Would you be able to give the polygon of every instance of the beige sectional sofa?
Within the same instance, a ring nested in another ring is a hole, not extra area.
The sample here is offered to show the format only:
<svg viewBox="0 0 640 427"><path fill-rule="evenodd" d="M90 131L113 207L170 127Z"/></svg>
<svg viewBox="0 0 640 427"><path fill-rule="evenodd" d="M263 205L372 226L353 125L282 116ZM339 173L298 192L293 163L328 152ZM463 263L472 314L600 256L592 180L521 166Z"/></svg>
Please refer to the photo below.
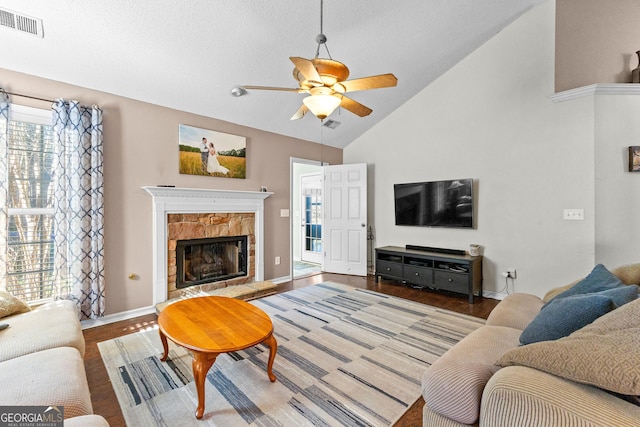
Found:
<svg viewBox="0 0 640 427"><path fill-rule="evenodd" d="M59 301L47 303L33 310L20 301L13 298L4 292L0 292L0 324L9 324L7 328L0 330L0 406L64 406L65 426L108 427L107 421L101 416L93 414L89 390L83 361L85 346L77 310L71 301Z"/></svg>
<svg viewBox="0 0 640 427"><path fill-rule="evenodd" d="M425 404L423 411L423 426L435 427L478 425L484 427L525 426L545 427L566 426L640 426L640 323L640 298L619 306L615 305L609 312L563 338L520 345L521 333L541 315L544 304L581 281L576 282L548 293L544 298L522 293L511 294L499 303L487 319L486 325L468 335L429 367L423 375L422 387ZM620 288L640 283L640 264L618 267L610 272L621 280ZM559 316L561 321L571 321L574 315L567 312Z"/></svg>

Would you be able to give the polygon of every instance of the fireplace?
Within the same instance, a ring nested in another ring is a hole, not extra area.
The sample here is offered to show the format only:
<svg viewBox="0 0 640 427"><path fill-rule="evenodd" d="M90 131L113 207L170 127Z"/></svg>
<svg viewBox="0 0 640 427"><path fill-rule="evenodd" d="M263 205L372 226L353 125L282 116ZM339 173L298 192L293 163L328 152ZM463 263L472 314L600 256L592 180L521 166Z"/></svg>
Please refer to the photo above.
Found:
<svg viewBox="0 0 640 427"><path fill-rule="evenodd" d="M247 235L241 236L206 238L183 240L177 240L176 245L176 288L180 289L201 284L227 280L238 277L248 276L247 262L248 258L247 241Z"/></svg>
<svg viewBox="0 0 640 427"><path fill-rule="evenodd" d="M142 188L153 197L153 303L156 304L182 296L190 291L200 289L205 292L224 287L264 280L264 200L274 193L267 192L202 189L146 186ZM177 268L176 251L177 241L204 238L248 235L247 247L248 274L241 277L177 289L176 284Z"/></svg>

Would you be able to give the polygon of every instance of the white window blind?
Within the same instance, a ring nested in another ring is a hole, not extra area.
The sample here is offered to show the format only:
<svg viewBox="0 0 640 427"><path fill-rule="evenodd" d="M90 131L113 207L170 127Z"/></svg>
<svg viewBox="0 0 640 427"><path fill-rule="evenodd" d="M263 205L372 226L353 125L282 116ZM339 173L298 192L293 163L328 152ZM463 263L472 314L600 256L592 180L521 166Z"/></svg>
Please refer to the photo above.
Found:
<svg viewBox="0 0 640 427"><path fill-rule="evenodd" d="M54 157L53 134L51 124L51 111L12 105L8 133L8 174L9 192L8 196L7 271L7 291L13 295L26 301L35 302L51 299L54 291L53 280L54 239L53 220L53 161Z"/></svg>

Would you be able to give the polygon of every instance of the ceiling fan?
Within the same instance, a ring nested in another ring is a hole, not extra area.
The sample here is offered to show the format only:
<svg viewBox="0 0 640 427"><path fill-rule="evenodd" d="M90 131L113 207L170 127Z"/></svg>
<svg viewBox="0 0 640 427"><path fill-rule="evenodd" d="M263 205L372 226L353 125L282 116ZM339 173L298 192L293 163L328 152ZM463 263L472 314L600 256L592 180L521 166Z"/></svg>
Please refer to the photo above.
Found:
<svg viewBox="0 0 640 427"><path fill-rule="evenodd" d="M298 82L298 88L289 88L243 85L242 88L248 90L267 90L286 91L310 94L303 99L303 104L290 119L292 120L301 119L309 110L322 121L339 106L361 117L365 117L371 113L372 109L346 96L345 93L363 90L391 87L397 86L397 78L391 73L348 80L349 70L347 66L339 61L333 60L326 46L327 37L323 33L323 0L321 0L320 33L316 37L317 47L315 59L307 59L300 57L289 57L294 65L293 76ZM329 58L319 58L320 46L325 46Z"/></svg>

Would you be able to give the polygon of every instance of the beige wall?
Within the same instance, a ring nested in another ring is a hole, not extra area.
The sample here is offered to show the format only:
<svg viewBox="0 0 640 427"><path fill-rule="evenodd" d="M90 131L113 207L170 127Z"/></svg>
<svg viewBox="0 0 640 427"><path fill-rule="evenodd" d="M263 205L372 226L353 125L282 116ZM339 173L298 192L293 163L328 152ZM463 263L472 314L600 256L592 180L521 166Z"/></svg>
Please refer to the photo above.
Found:
<svg viewBox="0 0 640 427"><path fill-rule="evenodd" d="M180 187L226 189L256 191L263 185L276 194L265 200L265 279L272 279L290 276L290 229L289 218L280 218L280 209L290 209L290 157L327 161L332 164L342 164L342 150L188 113L137 101L101 92L0 69L0 86L6 90L51 99L59 97L78 100L85 104L98 104L104 109L105 232L105 251L107 315L152 305L152 198L141 187L149 185L168 184ZM185 124L247 137L247 179L236 179L182 175L178 173L178 124ZM12 102L48 109L49 103L14 97ZM273 260L278 255L283 262L276 267ZM128 278L132 272L140 278L132 281Z"/></svg>
<svg viewBox="0 0 640 427"><path fill-rule="evenodd" d="M638 59L635 53L640 47L640 0L557 0L556 19L555 91L557 92L597 83L631 83L631 70L638 66ZM520 54L525 58L530 53L523 49Z"/></svg>

